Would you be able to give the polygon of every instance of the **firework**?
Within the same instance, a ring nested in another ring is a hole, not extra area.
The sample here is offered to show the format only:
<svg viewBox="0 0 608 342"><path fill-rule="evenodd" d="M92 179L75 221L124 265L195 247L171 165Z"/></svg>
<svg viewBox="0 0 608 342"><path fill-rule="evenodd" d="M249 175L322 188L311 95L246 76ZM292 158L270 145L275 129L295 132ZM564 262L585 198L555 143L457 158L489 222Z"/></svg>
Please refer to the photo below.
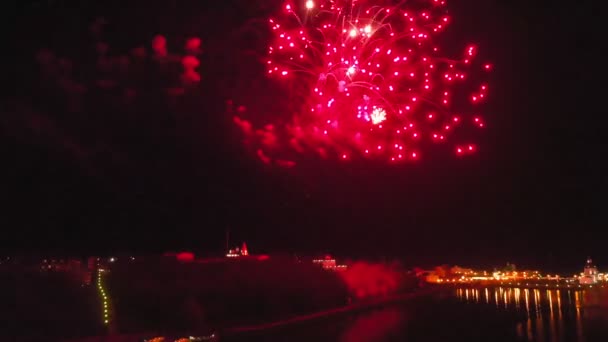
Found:
<svg viewBox="0 0 608 342"><path fill-rule="evenodd" d="M493 65L476 62L477 47L472 44L466 46L461 56L447 58L442 55L436 39L451 22L444 0L381 1L363 0L301 0L297 2L289 1L283 4L279 13L268 21L272 35L265 62L267 76L275 79L287 89L300 89L291 101L297 104L296 112L286 125L269 122L264 128L253 130L251 123L242 117L246 109L241 108L234 121L256 140L258 156L267 163L280 158L285 146L298 153L313 151L323 157L334 156L341 159L370 158L395 162L419 159L421 154L419 150L426 141L448 145L460 156L475 152L478 147L457 132L463 127L484 128L484 123L476 108L487 99L488 85L483 82L475 82L470 71L489 72Z"/></svg>

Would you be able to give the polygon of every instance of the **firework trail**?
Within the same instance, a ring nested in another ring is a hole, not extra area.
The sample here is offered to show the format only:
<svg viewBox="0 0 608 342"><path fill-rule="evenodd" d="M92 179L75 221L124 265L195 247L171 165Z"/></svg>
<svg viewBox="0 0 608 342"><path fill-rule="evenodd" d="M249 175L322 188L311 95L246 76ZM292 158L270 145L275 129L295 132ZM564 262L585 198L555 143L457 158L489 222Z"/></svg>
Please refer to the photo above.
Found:
<svg viewBox="0 0 608 342"><path fill-rule="evenodd" d="M267 77L274 79L293 95L289 100L295 111L284 124L270 120L261 128L254 128L252 117L261 114L248 111L245 106L234 106L234 121L242 130L262 161L287 166L294 166L293 156L312 152L324 158L337 158L345 161L364 158L381 160L393 163L417 160L422 156L420 149L428 143L448 144L456 155L463 156L476 152L477 147L467 136L459 133L465 127L484 128L484 119L477 111L488 95L488 84L476 80L476 75L491 71L492 64L476 62L477 48L474 44L467 45L460 57L448 58L443 56L436 40L451 22L444 0L381 1L365 0L286 1L275 16L267 20L272 35L265 59Z"/></svg>

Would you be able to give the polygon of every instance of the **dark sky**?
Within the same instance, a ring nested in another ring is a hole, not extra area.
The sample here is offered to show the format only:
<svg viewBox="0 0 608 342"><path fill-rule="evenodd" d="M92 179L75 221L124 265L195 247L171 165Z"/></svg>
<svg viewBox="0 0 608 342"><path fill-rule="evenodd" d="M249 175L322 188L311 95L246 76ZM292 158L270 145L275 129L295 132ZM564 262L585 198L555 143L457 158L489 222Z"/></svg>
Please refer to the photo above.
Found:
<svg viewBox="0 0 608 342"><path fill-rule="evenodd" d="M3 43L9 48L1 68L8 73L0 123L2 158L2 233L0 250L75 253L102 253L128 249L140 252L188 248L208 254L222 251L225 230L229 226L236 241L246 240L253 251L313 253L326 251L347 257L397 257L412 265L446 263L494 265L509 261L528 266L570 271L591 254L601 266L608 264L604 235L606 178L604 127L606 123L605 42L598 1L572 3L513 0L450 1L454 21L446 42L447 48L460 48L471 40L478 43L483 54L497 66L492 79L492 99L486 108L488 127L481 142L482 150L475 158L460 160L439 153L414 165L391 167L369 163L341 164L312 160L290 170L274 169L258 162L240 143L240 136L224 111L227 91L235 80L235 50L231 34L248 19L265 12L248 1L216 1L210 10L202 1L118 1L90 2L58 1L20 2L12 7L10 38ZM157 32L177 41L191 35L202 37L205 52L201 58L203 82L176 103L157 91L173 80L162 73L146 72L131 84L147 94L147 102L125 107L104 91L88 91L74 99L43 77L34 57L43 47L69 59L80 80L94 82L94 43L87 28L100 15L109 22L104 36L112 51L124 51L149 42ZM75 102L81 105L80 112L69 109Z"/></svg>

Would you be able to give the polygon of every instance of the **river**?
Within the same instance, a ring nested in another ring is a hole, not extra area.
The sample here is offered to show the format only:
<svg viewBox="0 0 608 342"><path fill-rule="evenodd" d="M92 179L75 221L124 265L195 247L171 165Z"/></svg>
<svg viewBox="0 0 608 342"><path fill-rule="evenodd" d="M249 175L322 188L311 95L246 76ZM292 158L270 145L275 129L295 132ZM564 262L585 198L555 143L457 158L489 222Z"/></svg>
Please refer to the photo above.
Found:
<svg viewBox="0 0 608 342"><path fill-rule="evenodd" d="M560 290L505 288L456 288L442 294L387 305L371 311L330 316L303 323L234 336L224 340L235 341L342 341L346 342L381 341L501 341L570 341L583 342L608 341L608 289Z"/></svg>

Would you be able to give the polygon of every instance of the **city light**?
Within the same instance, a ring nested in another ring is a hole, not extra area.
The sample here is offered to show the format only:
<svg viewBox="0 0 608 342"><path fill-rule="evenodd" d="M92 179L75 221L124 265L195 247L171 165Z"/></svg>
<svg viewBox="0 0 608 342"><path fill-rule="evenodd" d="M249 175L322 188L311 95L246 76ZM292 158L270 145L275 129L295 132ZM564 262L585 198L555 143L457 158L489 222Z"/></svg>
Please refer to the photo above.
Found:
<svg viewBox="0 0 608 342"><path fill-rule="evenodd" d="M516 271L514 265L507 264L507 268L503 270L495 270L492 272L466 269L455 266L449 269L439 267L434 270L426 271L426 281L430 283L447 284L496 285L501 285L533 287L557 288L564 287L569 288L575 286L579 287L586 286L590 287L601 282L608 282L608 276L604 273L599 273L597 269L593 264L590 258L585 265L583 272L570 278L561 276L557 274L549 274L543 275L540 271L534 270Z"/></svg>
<svg viewBox="0 0 608 342"><path fill-rule="evenodd" d="M246 243L243 243L241 248L238 247L234 249L229 249L226 255L226 257L231 258L235 258L245 256L249 256L247 245Z"/></svg>
<svg viewBox="0 0 608 342"><path fill-rule="evenodd" d="M311 263L321 265L323 269L328 270L346 270L348 266L344 265L340 265L335 262L337 261L330 256L328 255L324 257L326 258L320 259L313 259Z"/></svg>
<svg viewBox="0 0 608 342"><path fill-rule="evenodd" d="M102 277L103 278L105 271L105 270L101 268L98 271L97 285L102 304L103 317L103 321L104 325L108 325L110 321L109 306L109 301L107 293L103 285Z"/></svg>

